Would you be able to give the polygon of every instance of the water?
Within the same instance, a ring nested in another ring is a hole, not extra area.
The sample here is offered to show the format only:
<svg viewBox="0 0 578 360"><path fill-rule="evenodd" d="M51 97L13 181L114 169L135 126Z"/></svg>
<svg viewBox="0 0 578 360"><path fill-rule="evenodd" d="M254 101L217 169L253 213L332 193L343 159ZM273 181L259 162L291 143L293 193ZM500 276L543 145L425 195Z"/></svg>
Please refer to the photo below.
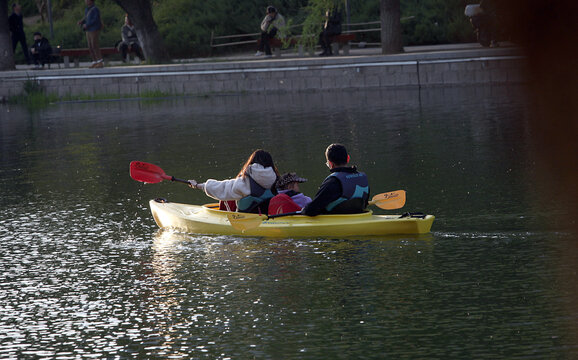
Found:
<svg viewBox="0 0 578 360"><path fill-rule="evenodd" d="M106 359L157 358L260 359L495 358L574 358L578 356L578 312L576 304L576 254L567 216L572 206L543 196L548 185L539 182L528 117L531 110L518 88L459 88L446 89L379 91L315 94L242 96L57 104L36 112L13 106L0 107L0 358ZM423 236L393 236L385 238L313 239L271 239L197 235L158 230L147 207L149 198L164 197L180 202L201 203L210 201L201 193L171 182L145 186L130 179L127 166L132 159L155 163L173 176L201 180L234 176L249 153L260 146L270 151L281 171L294 171L310 180L300 188L311 196L327 173L323 152L328 143L342 141L350 150L353 162L369 175L373 193L402 189L409 193L405 211L421 211L437 215L431 234Z"/></svg>

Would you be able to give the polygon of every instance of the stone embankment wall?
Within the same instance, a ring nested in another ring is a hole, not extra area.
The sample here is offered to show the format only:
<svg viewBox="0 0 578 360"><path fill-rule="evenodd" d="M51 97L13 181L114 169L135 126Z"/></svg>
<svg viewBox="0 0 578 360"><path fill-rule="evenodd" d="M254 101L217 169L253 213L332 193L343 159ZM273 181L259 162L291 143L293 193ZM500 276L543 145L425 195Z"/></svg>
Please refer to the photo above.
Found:
<svg viewBox="0 0 578 360"><path fill-rule="evenodd" d="M198 95L223 93L286 92L367 88L448 86L482 84L514 84L525 82L523 74L524 59L516 49L508 48L391 55L357 56L321 58L272 59L245 61L213 62L153 66L113 67L101 69L57 69L46 71L17 71L1 73L0 99L23 94L25 83L33 81L40 85L45 92L63 97L84 95L89 97L101 95L116 96L133 96L153 92L178 95Z"/></svg>

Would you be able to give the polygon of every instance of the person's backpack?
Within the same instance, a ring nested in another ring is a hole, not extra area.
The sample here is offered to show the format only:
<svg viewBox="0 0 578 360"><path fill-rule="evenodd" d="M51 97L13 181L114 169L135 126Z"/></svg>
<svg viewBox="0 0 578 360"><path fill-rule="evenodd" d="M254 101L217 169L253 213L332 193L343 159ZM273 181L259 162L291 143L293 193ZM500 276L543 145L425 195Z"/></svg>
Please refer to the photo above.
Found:
<svg viewBox="0 0 578 360"><path fill-rule="evenodd" d="M301 207L294 202L288 195L283 193L284 194L279 194L275 196L271 199L269 203L268 214L271 215L283 214L302 210Z"/></svg>

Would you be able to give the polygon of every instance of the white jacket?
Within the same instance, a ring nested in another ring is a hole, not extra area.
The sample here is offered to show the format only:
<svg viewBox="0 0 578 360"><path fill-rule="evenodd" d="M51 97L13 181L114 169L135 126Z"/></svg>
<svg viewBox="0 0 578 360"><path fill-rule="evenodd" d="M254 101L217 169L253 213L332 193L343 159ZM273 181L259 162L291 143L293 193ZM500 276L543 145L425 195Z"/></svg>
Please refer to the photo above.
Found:
<svg viewBox="0 0 578 360"><path fill-rule="evenodd" d="M250 195L250 183L248 177L239 176L239 177L232 179L220 181L212 179L208 179L204 185L204 190L207 196L219 200L227 201L228 200L239 200L249 195ZM254 163L249 166L247 170L247 174L262 187L267 189L271 188L277 179L277 175L272 167L264 168L261 164Z"/></svg>

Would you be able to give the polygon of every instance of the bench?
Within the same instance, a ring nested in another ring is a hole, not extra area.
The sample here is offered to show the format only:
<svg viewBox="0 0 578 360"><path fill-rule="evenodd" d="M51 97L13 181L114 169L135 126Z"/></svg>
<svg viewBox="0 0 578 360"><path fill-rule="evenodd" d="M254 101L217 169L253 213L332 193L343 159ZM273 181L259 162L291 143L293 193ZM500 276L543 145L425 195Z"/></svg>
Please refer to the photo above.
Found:
<svg viewBox="0 0 578 360"><path fill-rule="evenodd" d="M347 34L342 34L334 36L332 39L332 50L334 55L339 55L339 50L341 45L343 55L348 56L350 49L350 42L355 40L356 38L355 34L351 33ZM283 45L283 40L276 38L270 39L270 46L275 57L280 57L280 50ZM294 45L298 43L299 38L289 38L289 45ZM303 46L299 45L299 56L302 57L304 56Z"/></svg>
<svg viewBox="0 0 578 360"><path fill-rule="evenodd" d="M341 45L343 51L343 55L348 56L349 54L351 41L354 41L356 38L355 34L351 33L347 34L342 33L342 34L334 36L332 39L332 45L331 43L333 54L335 55L339 55L339 46Z"/></svg>
<svg viewBox="0 0 578 360"><path fill-rule="evenodd" d="M90 56L89 48L64 49L60 49L59 47L53 50L52 57L59 57L63 58L64 62L64 67L69 69L70 65L70 58L73 58L74 63L76 68L80 67L79 66L79 61L80 57L85 56ZM116 47L105 47L100 49L102 55L110 55L120 53Z"/></svg>
<svg viewBox="0 0 578 360"><path fill-rule="evenodd" d="M274 39L270 39L269 43L272 51L275 57L280 57L281 55L280 49L283 47L283 40L276 38L272 38ZM289 45L295 45L299 42L297 38L290 38L285 40L286 43L288 39ZM301 57L301 52L300 55Z"/></svg>

